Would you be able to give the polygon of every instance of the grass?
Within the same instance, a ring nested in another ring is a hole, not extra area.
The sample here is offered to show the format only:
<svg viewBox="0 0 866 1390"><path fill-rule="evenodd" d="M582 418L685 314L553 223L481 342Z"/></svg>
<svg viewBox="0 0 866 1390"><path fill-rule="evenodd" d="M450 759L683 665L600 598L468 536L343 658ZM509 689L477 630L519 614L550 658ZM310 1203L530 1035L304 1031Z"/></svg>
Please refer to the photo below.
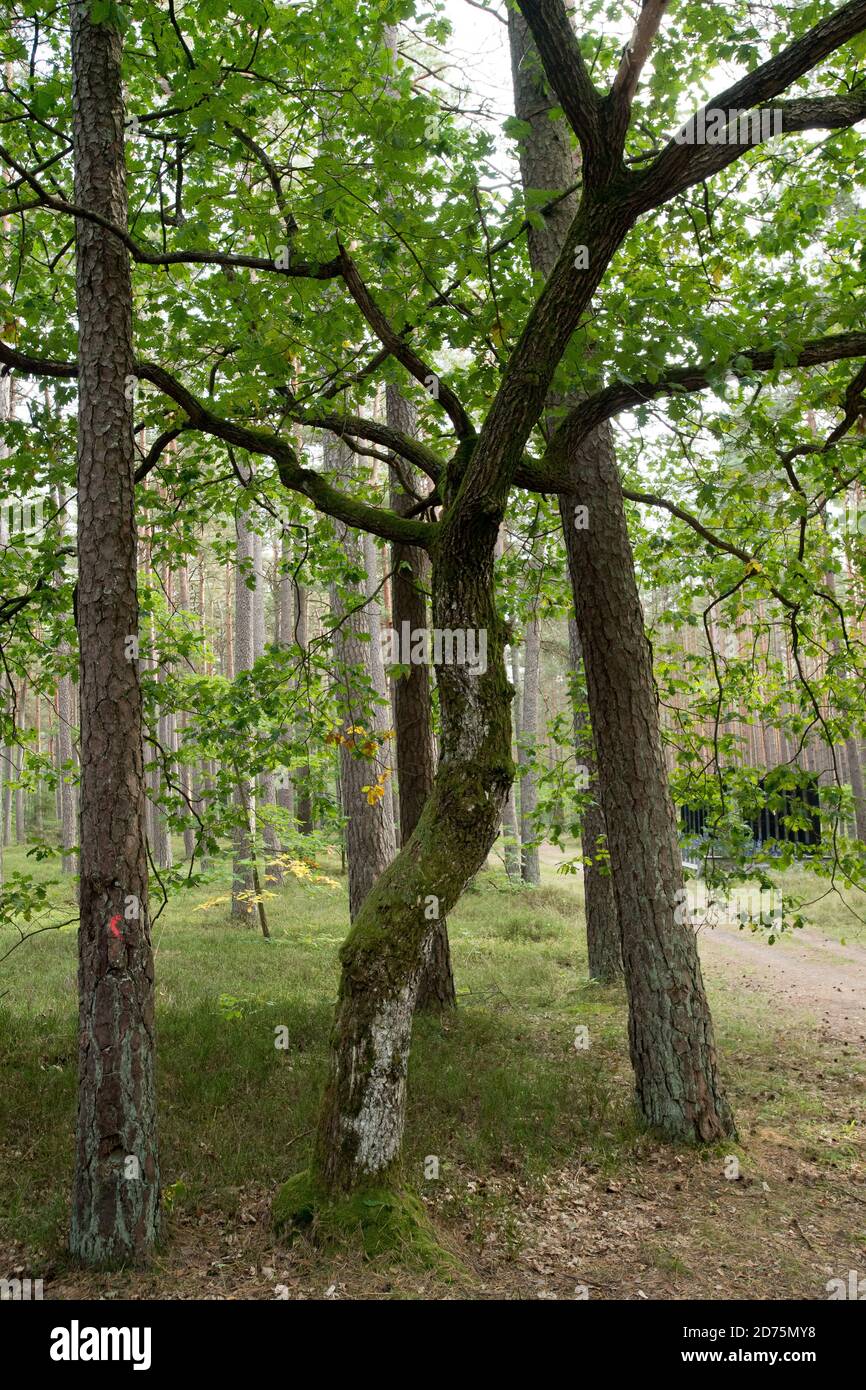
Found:
<svg viewBox="0 0 866 1390"><path fill-rule="evenodd" d="M643 1132L633 1112L623 993L588 982L579 880L548 875L540 890L513 889L498 870L481 874L449 921L460 1005L451 1017L418 1019L410 1065L404 1171L407 1208L396 1214L426 1233L429 1217L449 1251L459 1247L477 1297L514 1269L538 1235L526 1229L526 1206L546 1201L560 1174L590 1186L593 1203L644 1177L649 1163L705 1183L722 1169L722 1153L676 1153ZM333 864L323 865L335 885L287 883L268 904L273 941L266 943L254 926L232 922L223 903L204 907L227 891L228 877L174 900L155 926L161 1162L168 1235L155 1283L126 1296L152 1296L169 1279L235 1278L238 1249L247 1249L255 1270L286 1262L316 1289L338 1269L347 1288L384 1297L417 1296L416 1276L384 1274L388 1240L334 1256L310 1246L289 1252L267 1213L280 1186L307 1166L326 1065L327 1044L338 980L336 953L346 931L346 889ZM74 928L46 933L12 953L0 971L0 1244L35 1273L53 1271L60 1289L80 1287L64 1253L76 1098L76 940ZM862 1062L845 1049L816 1065L809 1037L768 1014L759 997L744 998L733 980L720 979L711 992L728 1081L741 1126L743 1165L807 1165L810 1180L797 1187L809 1211L818 1185L862 1180ZM635 1246L636 1267L647 1261L665 1287L692 1276L699 1254L650 1235ZM427 1261L426 1296L448 1296L449 1277ZM703 1243L706 1194L693 1214L694 1240ZM578 1024L590 1030L587 1051L573 1045ZM760 1213L752 1213L756 1246L764 1239ZM483 1273L494 1251L494 1274Z"/></svg>

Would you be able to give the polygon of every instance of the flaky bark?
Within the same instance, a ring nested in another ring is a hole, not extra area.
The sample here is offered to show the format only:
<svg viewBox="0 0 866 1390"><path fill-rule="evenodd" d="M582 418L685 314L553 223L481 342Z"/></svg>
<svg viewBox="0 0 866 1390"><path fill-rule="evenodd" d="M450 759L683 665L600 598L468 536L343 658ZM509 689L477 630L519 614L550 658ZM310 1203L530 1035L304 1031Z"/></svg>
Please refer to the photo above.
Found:
<svg viewBox="0 0 866 1390"><path fill-rule="evenodd" d="M583 440L570 459L573 497L560 497L578 633L585 661L590 715L598 757L601 793L620 926L624 969L629 998L629 1040L639 1108L646 1122L672 1138L711 1141L731 1132L734 1125L718 1073L713 1029L699 964L695 937L681 905L685 897L676 823L661 745L650 650L646 639L610 426L602 426ZM563 270L559 240L547 249L547 292ZM521 72L533 72L525 31L517 50L523 52ZM587 527L575 527L574 502L588 507ZM564 162L558 173L558 186L569 186ZM516 36L520 21L511 16L511 34ZM539 75L537 97L543 97L545 85Z"/></svg>
<svg viewBox="0 0 866 1390"><path fill-rule="evenodd" d="M158 1233L159 1185L155 1108L153 966L148 917L141 695L136 661L129 659L128 638L138 632L134 507L132 398L127 388L133 365L131 326L132 296L127 253L119 240L82 219L76 225L77 299L79 332L78 465L78 626L80 650L81 782L79 977L79 1091L70 1243L73 1254L90 1264L141 1259L150 1251ZM114 29L91 23L89 0L72 0L73 137L76 202L125 227L126 205L121 76L122 39Z"/></svg>

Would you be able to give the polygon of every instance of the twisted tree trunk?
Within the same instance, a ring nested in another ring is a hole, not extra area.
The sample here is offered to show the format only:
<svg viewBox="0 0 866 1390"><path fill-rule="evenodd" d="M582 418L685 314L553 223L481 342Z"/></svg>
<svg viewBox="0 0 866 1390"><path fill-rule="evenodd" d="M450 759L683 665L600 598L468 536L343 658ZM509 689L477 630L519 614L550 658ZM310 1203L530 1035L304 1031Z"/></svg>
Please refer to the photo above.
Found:
<svg viewBox="0 0 866 1390"><path fill-rule="evenodd" d="M483 513L472 521L458 516L444 522L432 557L433 623L444 628L486 630L488 659L485 674L473 675L466 666L440 666L437 671L442 717L441 758L433 787L412 836L366 897L341 952L342 977L332 1044L330 1074L317 1131L313 1177L331 1193L384 1179L398 1159L405 1119L405 1086L413 1012L433 921L428 914L434 903L440 918L446 915L485 859L495 838L512 774L509 706L511 694L503 663L503 634L493 599L492 557L499 521Z"/></svg>

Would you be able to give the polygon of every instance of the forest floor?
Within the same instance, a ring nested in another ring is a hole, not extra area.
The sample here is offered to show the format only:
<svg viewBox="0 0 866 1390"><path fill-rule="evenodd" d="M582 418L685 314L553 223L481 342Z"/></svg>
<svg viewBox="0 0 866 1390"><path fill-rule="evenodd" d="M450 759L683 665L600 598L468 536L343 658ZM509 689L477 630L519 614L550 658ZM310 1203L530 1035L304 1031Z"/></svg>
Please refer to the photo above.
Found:
<svg viewBox="0 0 866 1390"><path fill-rule="evenodd" d="M512 888L496 865L480 876L449 922L461 1000L453 1017L419 1019L410 1068L405 1180L422 1198L441 1245L456 1258L453 1275L401 1261L366 1261L355 1244L325 1250L303 1237L288 1245L270 1227L270 1205L280 1182L305 1165L325 1070L327 1039L337 978L336 952L345 930L345 887L332 862L322 864L331 883L284 885L269 903L273 943L227 918L221 882L174 901L155 927L164 1241L150 1270L93 1274L75 1269L64 1252L75 1104L75 930L49 932L13 952L0 971L0 1276L43 1277L45 1298L248 1298L825 1299L827 1280L866 1274L866 933L835 898L806 909L807 928L775 942L719 925L698 935L725 1079L737 1119L739 1140L702 1151L663 1144L638 1126L632 1106L624 992L587 981L580 880L554 875L554 854L547 851L541 889ZM784 889L815 897L793 873ZM573 1046L578 1025L589 1028L589 1048ZM289 1049L275 1048L275 1029L288 1028ZM439 1160L439 1179L425 1179L431 1155Z"/></svg>

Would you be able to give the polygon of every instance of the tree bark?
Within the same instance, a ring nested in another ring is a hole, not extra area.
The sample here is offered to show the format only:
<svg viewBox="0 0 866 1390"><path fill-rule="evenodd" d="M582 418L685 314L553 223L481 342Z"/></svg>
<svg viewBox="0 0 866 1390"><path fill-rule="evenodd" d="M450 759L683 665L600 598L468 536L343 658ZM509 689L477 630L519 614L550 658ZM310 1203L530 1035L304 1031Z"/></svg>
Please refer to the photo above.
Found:
<svg viewBox="0 0 866 1390"><path fill-rule="evenodd" d="M522 710L518 756L520 771L520 797L521 813L520 824L522 855L522 877L525 882L535 885L540 884L540 864L537 840L538 830L533 816L538 802L537 778L534 764L537 751L539 678L540 672L540 623L536 612L526 623L524 638L524 676Z"/></svg>
<svg viewBox="0 0 866 1390"><path fill-rule="evenodd" d="M580 579L575 588L577 626L585 656L589 701L599 762L602 798L621 932L623 960L629 1000L629 1037L640 1111L648 1123L673 1139L714 1140L733 1132L733 1122L718 1073L713 1027L700 971L695 934L688 920L677 829L660 738L652 664L635 577L618 472L607 432L602 430L582 448L574 466L578 496L591 499L591 524L587 530L573 530L569 539L569 562Z"/></svg>
<svg viewBox="0 0 866 1390"><path fill-rule="evenodd" d="M318 1126L313 1165L313 1178L331 1193L385 1180L398 1160L405 1119L405 1087L413 1012L433 920L428 915L433 899L440 919L453 907L467 883L481 867L495 839L512 773L509 709L510 692L503 663L503 634L493 599L493 552L500 518L484 511L470 520L460 516L444 519L432 559L433 623L443 628L485 629L487 636L487 670L478 676L457 665L436 668L442 718L441 757L433 788L413 834L364 900L341 954L342 976L332 1043L330 1073Z"/></svg>
<svg viewBox="0 0 866 1390"><path fill-rule="evenodd" d="M713 1140L733 1132L733 1122L718 1073L713 1027L701 975L694 933L688 921L676 822L661 744L650 649L646 639L611 430L607 425L586 440L572 459L573 493L559 496L578 630L585 662L590 715L598 757L602 801L621 933L623 961L629 1000L629 1039L639 1109L646 1122L673 1139ZM574 165L566 122L549 120L550 100L537 55L521 17L508 14L518 115L530 111L534 132L545 145L543 180L524 171L529 186L561 191L573 182ZM573 212L566 199L537 232L529 250L541 272L548 276ZM574 505L587 506L587 526L577 529Z"/></svg>
<svg viewBox="0 0 866 1390"><path fill-rule="evenodd" d="M606 848L606 825L600 802L597 763L591 726L584 716L579 698L578 681L583 659L576 621L572 617L569 621L569 645L573 672L572 693L574 716L575 746L578 751L578 766L585 774L586 788L594 798L583 814L581 822L581 846L584 862L585 910L589 977L607 985L622 978L623 970L619 924L613 882L609 867L599 863L599 851Z"/></svg>
<svg viewBox="0 0 866 1390"><path fill-rule="evenodd" d="M249 562L255 559L254 537L245 512L239 511L237 517L237 556L235 570L235 610L234 643L235 679L241 672L250 671L254 662L255 620L253 594L247 582L250 577ZM231 916L248 917L252 910L251 896L255 891L251 862L254 848L255 786L240 766L238 772L244 783L235 785L234 804L239 823L233 834L234 847Z"/></svg>
<svg viewBox="0 0 866 1390"><path fill-rule="evenodd" d="M78 628L80 652L81 784L79 977L79 1091L70 1243L73 1254L91 1265L139 1260L148 1254L158 1235L159 1190L154 1073L154 983L148 912L141 696L137 664L129 655L128 639L138 632L132 392L132 293L127 251L117 239L90 221L76 223L76 279L78 322ZM125 228L127 222L121 73L122 39L113 28L91 22L89 0L71 0L73 103L74 194L76 203Z"/></svg>
<svg viewBox="0 0 866 1390"><path fill-rule="evenodd" d="M296 806L296 816L299 832L308 835L313 833L313 807L310 764L303 764L293 778L293 788ZM305 587L295 581L294 585L295 599L295 618L293 626L293 639L302 653L307 653L309 638L308 592ZM299 726L296 732L304 737L303 726Z"/></svg>
<svg viewBox="0 0 866 1390"><path fill-rule="evenodd" d="M365 604L367 585L344 586L349 596L345 601L334 585L331 594L332 613L337 622L333 634L336 680L341 719L340 774L341 801L346 821L346 847L348 868L350 921L354 921L368 892L396 854L396 837L392 804L385 794L371 801L363 788L373 786L384 772L389 751L385 743L372 760L358 754L361 747L372 739L378 743L388 726L387 714L381 705L371 707L371 691L380 696L373 662L370 603ZM359 570L364 568L363 548L359 536L338 522L335 527L345 553ZM345 476L351 468L351 455L341 443L326 444L326 466ZM380 686L384 684L381 649L379 645Z"/></svg>
<svg viewBox="0 0 866 1390"><path fill-rule="evenodd" d="M394 712L399 790L400 844L405 846L416 826L434 784L436 764L432 717L432 696L428 665L417 661L394 682ZM398 637L405 631L426 630L428 621L426 593L430 583L429 561L422 549L393 542L392 546L392 623ZM445 1009L457 1004L446 919L442 918L434 922L429 947L418 990L416 1007L420 1009ZM415 431L415 411L393 384L386 386L386 423L412 435ZM403 516L414 504L391 468L391 508ZM413 474L412 483L421 481Z"/></svg>

